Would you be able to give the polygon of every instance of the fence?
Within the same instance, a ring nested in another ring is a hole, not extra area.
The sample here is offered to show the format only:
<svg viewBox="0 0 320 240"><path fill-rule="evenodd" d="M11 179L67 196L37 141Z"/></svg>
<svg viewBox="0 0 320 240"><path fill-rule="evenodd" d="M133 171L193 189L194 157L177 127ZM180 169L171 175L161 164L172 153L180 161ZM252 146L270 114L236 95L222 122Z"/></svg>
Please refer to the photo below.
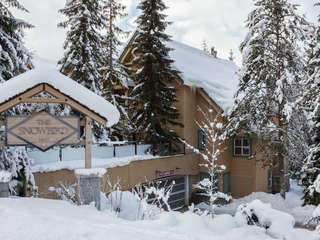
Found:
<svg viewBox="0 0 320 240"><path fill-rule="evenodd" d="M37 150L31 149L27 149L29 157L33 159L33 165L65 161L70 161L83 160L85 155L85 147L57 147L55 148L44 152ZM143 144L133 143L135 144L117 145L106 146L96 145L92 145L92 158L99 159L117 158L133 156L140 155L147 155L146 150L151 146L148 144Z"/></svg>

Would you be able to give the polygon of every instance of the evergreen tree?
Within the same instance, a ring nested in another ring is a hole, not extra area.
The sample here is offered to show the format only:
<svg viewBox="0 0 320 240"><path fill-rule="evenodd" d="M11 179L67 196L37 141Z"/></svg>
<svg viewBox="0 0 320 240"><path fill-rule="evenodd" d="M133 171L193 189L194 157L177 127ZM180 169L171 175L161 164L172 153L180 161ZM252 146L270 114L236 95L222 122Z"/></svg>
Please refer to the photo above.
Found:
<svg viewBox="0 0 320 240"><path fill-rule="evenodd" d="M0 2L0 82L5 81L26 71L27 69L27 60L31 57L30 52L26 49L22 40L23 36L23 29L27 28L31 28L33 26L20 19L15 18L9 8L15 8L27 12L27 10L16 0L7 0Z"/></svg>
<svg viewBox="0 0 320 240"><path fill-rule="evenodd" d="M102 87L100 81L102 75L101 70L105 63L106 59L106 55L103 47L105 39L101 33L106 27L106 18L103 14L103 7L100 0L68 0L64 8L58 11L67 17L67 20L58 24L58 27L68 28L67 36L64 45L65 53L63 58L59 61L60 67L60 71L74 80L96 93L101 94Z"/></svg>
<svg viewBox="0 0 320 240"><path fill-rule="evenodd" d="M299 87L304 64L299 54L298 41L303 39L304 33L301 27L307 24L304 19L296 14L297 6L291 4L286 0L255 0L255 9L248 15L247 25L249 32L240 47L243 57L243 65L240 71L240 81L236 96L235 105L230 116L230 123L228 129L232 132L240 131L257 135L263 155L261 160L267 165L278 165L280 169L280 193L284 198L288 183L287 172L289 156L288 149L289 143L288 128L293 106L296 99L295 95Z"/></svg>
<svg viewBox="0 0 320 240"><path fill-rule="evenodd" d="M176 95L176 90L172 85L176 80L180 79L179 72L172 67L173 61L169 56L171 49L166 46L166 42L170 41L170 37L164 31L170 23L165 20L166 16L162 12L167 8L162 0L144 0L139 4L138 9L142 10L142 14L138 17L137 21L139 34L137 36L133 44L134 49L133 54L137 56L133 62L138 69L135 76L136 86L132 92L132 96L133 100L131 105L133 112L132 121L137 127L137 135L143 135L143 139L152 144L150 151L155 154L167 154L171 152L177 152L179 149L179 139L175 131L172 130L171 125L183 126L177 120L179 117L179 111L172 105L177 102Z"/></svg>
<svg viewBox="0 0 320 240"><path fill-rule="evenodd" d="M19 10L27 12L27 10L16 0L7 0L5 1L0 1L0 83L8 80L28 70L27 65L28 60L31 59L31 54L24 45L22 38L23 38L23 30L32 27L29 23L17 18L12 14L11 9L15 8ZM4 169L10 172L13 180L10 183L10 189L12 193L21 194L21 192L17 190L22 188L23 184L27 181L34 185L33 175L30 169L30 160L27 155L24 147L0 147L0 169ZM9 115L15 115L24 113L28 113L29 109L26 104L21 104L6 113Z"/></svg>
<svg viewBox="0 0 320 240"><path fill-rule="evenodd" d="M304 187L305 187L303 199L304 199L304 205L311 204L316 205L320 205L320 193L316 191L313 186L314 183L320 173L320 96L318 96L316 102L317 105L314 111L313 116L313 132L314 134L312 138L312 144L310 149L310 153L307 158L306 162L302 168L301 181Z"/></svg>
<svg viewBox="0 0 320 240"><path fill-rule="evenodd" d="M103 86L102 95L110 102L117 107L121 115L119 123L111 128L111 132L110 135L116 136L120 138L127 138L129 134L130 129L129 118L127 114L127 110L125 107L125 98L123 98L122 94L116 91L115 87L120 87L122 91L129 88L128 84L132 82L127 72L129 71L123 65L118 62L119 50L122 45L121 37L126 37L128 33L120 28L116 23L119 20L128 15L124 13L125 7L117 0L106 0L104 3L104 13L107 19L106 26L106 38L105 42L106 58L106 63L103 69L104 74L103 77Z"/></svg>
<svg viewBox="0 0 320 240"><path fill-rule="evenodd" d="M306 158L301 172L301 181L304 187L304 204L312 204L316 205L320 204L320 193L314 190L313 185L317 177L320 173L320 96L320 27L320 14L318 17L318 26L311 28L310 34L311 38L309 42L308 51L307 50L308 58L308 78L306 82L305 89L305 93L303 97L302 104L306 107L308 111L312 113L310 118L313 119L311 123L312 127L311 131L312 135L310 146L309 154ZM319 0L314 6L320 6Z"/></svg>
<svg viewBox="0 0 320 240"><path fill-rule="evenodd" d="M58 27L68 28L67 36L64 45L65 53L63 58L58 63L60 66L60 72L81 84L97 94L102 95L102 85L101 81L102 77L102 70L107 58L106 57L106 53L104 48L105 38L102 34L101 31L106 29L106 18L103 13L103 6L101 0L68 0L64 8L58 11L67 17L67 20L58 24ZM99 139L105 135L105 129L94 122L93 128L94 136ZM68 112L65 108L63 111Z"/></svg>

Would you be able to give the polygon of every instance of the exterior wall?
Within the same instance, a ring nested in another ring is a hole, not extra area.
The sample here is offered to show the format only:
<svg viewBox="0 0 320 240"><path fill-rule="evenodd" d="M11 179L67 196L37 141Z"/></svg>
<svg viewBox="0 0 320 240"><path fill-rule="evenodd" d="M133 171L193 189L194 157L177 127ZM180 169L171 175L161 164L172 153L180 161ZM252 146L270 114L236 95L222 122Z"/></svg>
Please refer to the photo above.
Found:
<svg viewBox="0 0 320 240"><path fill-rule="evenodd" d="M185 155L160 158L148 160L144 160L132 162L128 165L120 167L110 168L107 171L102 180L102 192L109 192L107 182L108 177L113 185L119 177L122 188L122 190L128 190L132 188L137 184L158 179L159 177L158 171L162 171L175 170L174 175L191 175L191 181L199 172L199 163L195 154L189 154ZM46 198L57 198L56 194L49 191L49 187L58 187L58 183L60 182L66 185L71 185L77 182L73 171L69 170L59 170L59 171L43 173L34 173L36 185L38 186L39 197Z"/></svg>

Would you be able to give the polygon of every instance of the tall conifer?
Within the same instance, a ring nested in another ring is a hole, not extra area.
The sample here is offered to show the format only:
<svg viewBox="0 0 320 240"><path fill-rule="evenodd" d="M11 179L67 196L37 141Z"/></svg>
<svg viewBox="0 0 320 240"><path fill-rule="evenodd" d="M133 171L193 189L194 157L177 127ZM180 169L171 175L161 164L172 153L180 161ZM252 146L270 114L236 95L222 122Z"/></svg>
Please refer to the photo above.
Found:
<svg viewBox="0 0 320 240"><path fill-rule="evenodd" d="M65 53L63 58L59 61L60 67L60 71L64 74L98 94L101 94L102 89L100 81L102 75L101 73L101 69L105 63L106 57L103 47L105 39L100 30L106 29L106 18L103 13L102 4L100 0L67 0L64 8L58 11L66 16L66 20L58 24L58 27L68 28L67 35L64 45Z"/></svg>
<svg viewBox="0 0 320 240"><path fill-rule="evenodd" d="M132 82L127 72L128 70L123 65L118 62L119 50L121 48L122 44L121 38L125 37L129 34L119 26L119 21L127 15L125 12L125 6L121 4L119 0L105 0L103 9L106 19L107 17L106 26L106 36L104 48L105 48L106 54L105 64L103 68L103 78L102 95L109 101L118 108L121 116L120 121L114 126L111 129L110 135L123 139L127 139L131 128L125 105L125 99L120 91L126 91Z"/></svg>
<svg viewBox="0 0 320 240"><path fill-rule="evenodd" d="M14 8L26 12L28 11L16 0L8 0L4 1L0 1L0 83L8 80L28 70L27 65L29 59L31 59L31 54L23 44L24 29L33 27L32 25L21 19L16 18L10 10ZM22 194L22 187L24 183L30 182L34 185L34 181L30 166L30 160L27 155L24 147L0 147L0 170L4 169L10 172L13 179L10 183L10 189L13 194ZM26 104L21 104L6 113L12 115L23 114L28 113L28 108Z"/></svg>
<svg viewBox="0 0 320 240"><path fill-rule="evenodd" d="M248 16L247 25L249 32L240 47L243 57L243 65L240 72L240 82L236 96L235 105L230 117L229 129L246 132L252 134L256 134L260 142L261 150L264 153L262 158L267 165L277 165L280 169L280 194L285 197L287 171L289 158L288 149L289 143L288 128L292 110L294 105L296 92L301 80L301 72L304 65L299 54L298 41L303 38L304 34L301 27L306 24L305 20L296 13L297 6L291 4L286 0L254 0L255 8Z"/></svg>
<svg viewBox="0 0 320 240"><path fill-rule="evenodd" d="M137 127L137 134L151 144L151 152L155 154L167 154L170 152L175 152L179 150L179 140L177 134L172 128L173 125L182 126L177 120L179 117L179 111L174 107L174 103L177 102L176 91L172 84L179 79L179 72L172 67L174 61L168 56L171 49L166 46L166 42L170 41L170 36L164 32L169 24L166 20L166 16L162 12L167 8L162 0L143 0L138 7L142 12L137 21L139 34L137 36L133 44L134 49L133 53L136 57L133 62L138 69L135 76L137 86L133 89L132 96L133 100L132 105L134 112L132 116L132 121Z"/></svg>
<svg viewBox="0 0 320 240"><path fill-rule="evenodd" d="M303 100L303 104L311 114L311 123L312 127L311 132L312 136L310 146L309 154L305 160L304 164L301 171L301 181L304 187L304 195L303 197L305 205L309 204L318 205L320 204L320 194L314 189L313 185L317 177L320 173L320 24L320 14L318 17L318 23L311 33L311 39L309 42L309 47L307 52L309 57L308 66L308 77L305 88L305 92ZM319 0L314 6L320 6Z"/></svg>

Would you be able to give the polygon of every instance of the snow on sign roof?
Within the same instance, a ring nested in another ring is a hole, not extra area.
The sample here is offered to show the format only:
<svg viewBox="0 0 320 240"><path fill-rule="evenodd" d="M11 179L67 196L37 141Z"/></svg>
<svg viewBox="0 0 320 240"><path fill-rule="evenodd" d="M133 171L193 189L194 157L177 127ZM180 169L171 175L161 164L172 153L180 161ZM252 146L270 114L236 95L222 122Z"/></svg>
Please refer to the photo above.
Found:
<svg viewBox="0 0 320 240"><path fill-rule="evenodd" d="M170 53L170 57L175 61L173 64L177 70L181 72L181 76L186 86L202 88L211 99L221 108L227 113L232 108L234 101L234 97L239 81L236 73L238 69L237 65L231 61L215 58L206 52L181 43L174 41L170 41L166 44L169 48L173 49Z"/></svg>
<svg viewBox="0 0 320 240"><path fill-rule="evenodd" d="M99 96L93 92L57 71L56 66L49 61L43 60L35 59L35 69L28 71L1 84L0 85L0 103L3 103L20 94L42 83L46 83L68 96L97 114L107 120L107 126L109 127L117 123L120 117L120 114L117 108L100 96Z"/></svg>

